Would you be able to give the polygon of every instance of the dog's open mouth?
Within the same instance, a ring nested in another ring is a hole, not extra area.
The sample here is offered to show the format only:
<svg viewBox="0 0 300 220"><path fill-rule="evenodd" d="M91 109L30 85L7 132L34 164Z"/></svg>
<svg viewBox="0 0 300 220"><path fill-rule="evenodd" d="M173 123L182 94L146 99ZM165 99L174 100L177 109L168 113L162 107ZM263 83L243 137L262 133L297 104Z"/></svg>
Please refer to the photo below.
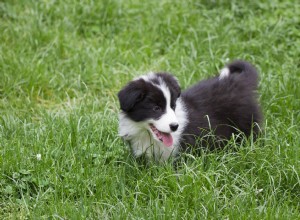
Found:
<svg viewBox="0 0 300 220"><path fill-rule="evenodd" d="M159 131L153 124L150 124L150 127L153 133L156 135L157 139L159 139L166 147L170 147L173 143L173 139L170 133L167 133Z"/></svg>

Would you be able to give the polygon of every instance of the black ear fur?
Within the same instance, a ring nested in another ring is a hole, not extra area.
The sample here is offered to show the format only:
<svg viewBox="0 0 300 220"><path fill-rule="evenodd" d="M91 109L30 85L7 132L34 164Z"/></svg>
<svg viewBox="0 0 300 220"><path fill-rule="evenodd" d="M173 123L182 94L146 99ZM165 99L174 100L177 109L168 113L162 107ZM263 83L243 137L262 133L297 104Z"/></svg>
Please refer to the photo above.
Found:
<svg viewBox="0 0 300 220"><path fill-rule="evenodd" d="M131 82L126 85L118 94L120 105L121 110L125 111L126 112L130 111L135 105L137 103L143 100L145 96L145 91L146 87L145 86L145 82L143 79L139 79Z"/></svg>

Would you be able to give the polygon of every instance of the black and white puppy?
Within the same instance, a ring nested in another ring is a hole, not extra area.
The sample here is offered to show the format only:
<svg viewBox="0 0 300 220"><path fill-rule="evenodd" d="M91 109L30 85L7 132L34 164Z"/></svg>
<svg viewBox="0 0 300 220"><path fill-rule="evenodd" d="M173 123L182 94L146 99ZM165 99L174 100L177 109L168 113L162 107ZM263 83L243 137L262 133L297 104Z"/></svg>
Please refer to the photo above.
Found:
<svg viewBox="0 0 300 220"><path fill-rule="evenodd" d="M138 157L144 154L148 158L153 158L158 161L164 161L177 154L188 149L194 149L207 148L212 149L223 146L225 140L231 139L232 134L242 132L248 137L253 133L255 135L259 132L259 127L262 117L259 105L256 98L256 93L258 81L258 74L254 67L250 64L244 61L234 61L222 69L219 76L202 81L181 93L180 87L176 78L168 73L152 73L140 77L128 83L118 94L121 110L119 117L119 132L120 136L129 141L134 155ZM216 138L210 138L212 131Z"/></svg>

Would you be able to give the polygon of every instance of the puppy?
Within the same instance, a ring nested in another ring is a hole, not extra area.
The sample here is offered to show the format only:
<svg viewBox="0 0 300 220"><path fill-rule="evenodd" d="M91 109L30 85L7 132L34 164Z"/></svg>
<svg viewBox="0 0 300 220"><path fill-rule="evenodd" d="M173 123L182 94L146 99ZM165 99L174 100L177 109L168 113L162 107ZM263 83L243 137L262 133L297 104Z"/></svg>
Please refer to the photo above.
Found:
<svg viewBox="0 0 300 220"><path fill-rule="evenodd" d="M209 149L222 148L233 134L237 134L241 132L248 138L252 133L255 137L259 131L259 125L262 120L261 110L256 98L256 94L258 82L258 74L255 68L247 62L238 60L231 63L221 70L218 76L202 81L182 92L177 79L169 73L152 73L140 77L128 83L118 94L121 110L119 116L119 135L125 140L129 141L133 154L137 157L144 155L149 159L151 158L161 162L175 156L180 152L189 150L196 151L202 148Z"/></svg>

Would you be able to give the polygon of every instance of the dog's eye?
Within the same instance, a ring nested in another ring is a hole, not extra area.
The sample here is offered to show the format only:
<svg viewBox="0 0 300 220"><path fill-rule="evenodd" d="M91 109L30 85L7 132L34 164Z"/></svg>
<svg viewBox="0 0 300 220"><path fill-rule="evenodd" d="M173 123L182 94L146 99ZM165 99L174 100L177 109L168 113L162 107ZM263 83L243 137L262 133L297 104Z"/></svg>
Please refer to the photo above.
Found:
<svg viewBox="0 0 300 220"><path fill-rule="evenodd" d="M162 109L158 106L154 106L153 109L153 111L157 112L161 110Z"/></svg>

